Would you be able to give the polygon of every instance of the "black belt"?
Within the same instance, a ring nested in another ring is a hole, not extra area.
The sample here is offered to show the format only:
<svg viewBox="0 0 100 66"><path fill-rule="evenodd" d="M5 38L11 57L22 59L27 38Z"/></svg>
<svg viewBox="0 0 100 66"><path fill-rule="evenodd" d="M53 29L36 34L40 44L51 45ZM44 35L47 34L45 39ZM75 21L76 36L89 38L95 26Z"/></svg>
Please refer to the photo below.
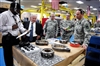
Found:
<svg viewBox="0 0 100 66"><path fill-rule="evenodd" d="M0 43L0 48L2 45L2 43Z"/></svg>
<svg viewBox="0 0 100 66"><path fill-rule="evenodd" d="M18 44L20 40L15 38L18 36L13 36L8 34L2 37L4 43L5 39L7 41L11 41L11 45L18 45Z"/></svg>
<svg viewBox="0 0 100 66"><path fill-rule="evenodd" d="M10 35L6 34L8 35L4 35L3 37L8 37ZM15 38L18 36L11 36L9 37Z"/></svg>

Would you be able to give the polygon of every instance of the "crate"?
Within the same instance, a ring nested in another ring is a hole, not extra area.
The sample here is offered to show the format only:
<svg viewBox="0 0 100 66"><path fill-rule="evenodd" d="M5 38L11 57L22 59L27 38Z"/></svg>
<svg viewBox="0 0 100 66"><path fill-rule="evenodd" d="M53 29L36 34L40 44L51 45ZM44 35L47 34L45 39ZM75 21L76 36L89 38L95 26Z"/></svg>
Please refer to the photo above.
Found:
<svg viewBox="0 0 100 66"><path fill-rule="evenodd" d="M100 66L100 37L96 36L92 36L89 43L86 53L85 66L98 66L99 63L99 66Z"/></svg>
<svg viewBox="0 0 100 66"><path fill-rule="evenodd" d="M90 39L89 44L93 44L100 45L100 36L92 36Z"/></svg>
<svg viewBox="0 0 100 66"><path fill-rule="evenodd" d="M96 62L92 60L86 58L85 61L85 62L84 66L100 66L100 63L98 62Z"/></svg>
<svg viewBox="0 0 100 66"><path fill-rule="evenodd" d="M100 62L100 50L93 48L89 47L87 48L86 57L87 59L92 60L98 62Z"/></svg>

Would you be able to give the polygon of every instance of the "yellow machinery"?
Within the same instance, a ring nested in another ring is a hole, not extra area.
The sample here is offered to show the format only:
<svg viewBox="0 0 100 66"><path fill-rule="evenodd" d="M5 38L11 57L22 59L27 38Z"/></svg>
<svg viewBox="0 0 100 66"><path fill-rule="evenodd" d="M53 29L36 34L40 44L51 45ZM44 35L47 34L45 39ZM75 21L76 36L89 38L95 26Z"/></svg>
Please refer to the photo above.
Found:
<svg viewBox="0 0 100 66"><path fill-rule="evenodd" d="M46 17L50 16L50 12L54 12L54 14L57 10L52 9L51 4L47 4L46 5L45 0L41 0L42 5L41 6L37 6L38 9L33 8L29 9L24 9L26 10L21 11L21 13L25 12L29 12L33 13L31 12L36 13L40 13L40 19L42 23L43 14L47 15L46 16ZM68 8L69 7L65 7L61 5L59 5L59 10L62 11L67 11L71 13L71 19L75 18L74 17L75 12L76 10ZM95 15L91 15L90 14L91 18L88 18L87 14L85 13L84 17L87 19L91 19L93 23L97 20L96 19ZM65 19L65 14L61 14L61 17Z"/></svg>

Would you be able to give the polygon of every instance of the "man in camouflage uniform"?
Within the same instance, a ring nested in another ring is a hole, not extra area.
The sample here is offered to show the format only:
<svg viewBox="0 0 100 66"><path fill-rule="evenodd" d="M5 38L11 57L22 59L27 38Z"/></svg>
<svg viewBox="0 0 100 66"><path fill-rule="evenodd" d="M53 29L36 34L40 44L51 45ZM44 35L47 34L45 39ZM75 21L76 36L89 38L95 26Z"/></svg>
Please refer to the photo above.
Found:
<svg viewBox="0 0 100 66"><path fill-rule="evenodd" d="M73 33L74 25L74 21L73 23L70 19L70 13L67 13L66 16L66 20L62 20L60 25L61 31L61 39L64 40L69 41L69 40Z"/></svg>
<svg viewBox="0 0 100 66"><path fill-rule="evenodd" d="M81 45L82 43L83 48L85 48L86 50L87 46L87 45L91 36L90 36L89 32L90 30L90 26L89 22L85 19L83 18L84 12L82 9L78 9L76 12L76 16L78 20L75 25L74 30L74 41L79 41L80 43Z"/></svg>
<svg viewBox="0 0 100 66"><path fill-rule="evenodd" d="M44 28L45 39L52 38L53 38L57 37L58 31L58 23L55 19L55 14L51 14L49 19L47 19L45 24L44 25L43 30Z"/></svg>

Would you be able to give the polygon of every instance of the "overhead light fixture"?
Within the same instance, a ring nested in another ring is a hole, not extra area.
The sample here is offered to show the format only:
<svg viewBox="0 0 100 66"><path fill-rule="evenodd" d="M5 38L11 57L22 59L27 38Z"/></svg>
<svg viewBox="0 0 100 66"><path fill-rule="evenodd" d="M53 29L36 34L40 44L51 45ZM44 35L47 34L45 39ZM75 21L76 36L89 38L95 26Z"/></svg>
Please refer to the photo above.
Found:
<svg viewBox="0 0 100 66"><path fill-rule="evenodd" d="M90 8L93 8L93 6L90 6Z"/></svg>
<svg viewBox="0 0 100 66"><path fill-rule="evenodd" d="M9 3L13 3L11 1L3 0L0 1L0 2Z"/></svg>
<svg viewBox="0 0 100 66"><path fill-rule="evenodd" d="M92 11L91 14L94 14Z"/></svg>
<svg viewBox="0 0 100 66"><path fill-rule="evenodd" d="M31 7L36 8L37 8L37 6L31 5Z"/></svg>
<svg viewBox="0 0 100 66"><path fill-rule="evenodd" d="M62 14L60 12L58 13L59 12L55 12L55 14Z"/></svg>
<svg viewBox="0 0 100 66"><path fill-rule="evenodd" d="M80 1L76 1L76 3L80 4L84 4L84 2Z"/></svg>
<svg viewBox="0 0 100 66"><path fill-rule="evenodd" d="M38 3L38 5L42 5L42 3Z"/></svg>
<svg viewBox="0 0 100 66"><path fill-rule="evenodd" d="M75 10L80 9L78 7L74 7Z"/></svg>
<svg viewBox="0 0 100 66"><path fill-rule="evenodd" d="M97 8L93 8L93 10L97 10Z"/></svg>
<svg viewBox="0 0 100 66"><path fill-rule="evenodd" d="M61 11L63 14L67 12L65 11Z"/></svg>
<svg viewBox="0 0 100 66"><path fill-rule="evenodd" d="M49 2L52 2L52 0L49 0Z"/></svg>
<svg viewBox="0 0 100 66"><path fill-rule="evenodd" d="M69 4L66 3L62 4L62 6L69 6L67 5Z"/></svg>

